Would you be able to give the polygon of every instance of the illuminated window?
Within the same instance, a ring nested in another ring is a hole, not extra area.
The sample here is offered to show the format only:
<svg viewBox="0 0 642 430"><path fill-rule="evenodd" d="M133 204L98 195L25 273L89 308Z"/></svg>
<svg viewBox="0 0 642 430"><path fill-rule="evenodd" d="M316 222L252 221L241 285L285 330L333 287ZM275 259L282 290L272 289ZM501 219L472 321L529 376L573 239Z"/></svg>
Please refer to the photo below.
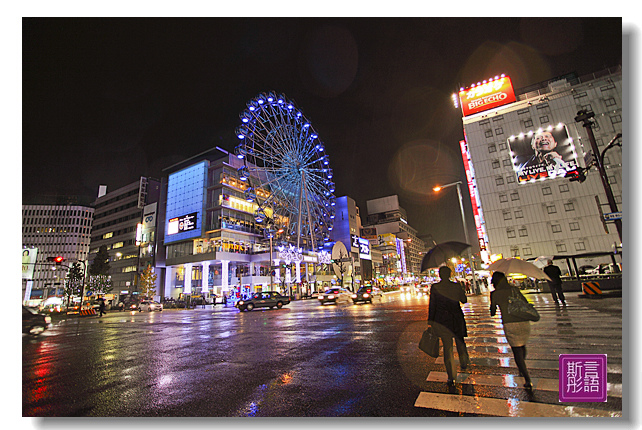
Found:
<svg viewBox="0 0 642 430"><path fill-rule="evenodd" d="M119 242L117 243L116 243L112 245L112 249L115 249L120 248L124 246L124 243L123 242Z"/></svg>
<svg viewBox="0 0 642 430"><path fill-rule="evenodd" d="M113 232L108 232L110 233L105 233L102 237L102 239L107 239L113 237Z"/></svg>

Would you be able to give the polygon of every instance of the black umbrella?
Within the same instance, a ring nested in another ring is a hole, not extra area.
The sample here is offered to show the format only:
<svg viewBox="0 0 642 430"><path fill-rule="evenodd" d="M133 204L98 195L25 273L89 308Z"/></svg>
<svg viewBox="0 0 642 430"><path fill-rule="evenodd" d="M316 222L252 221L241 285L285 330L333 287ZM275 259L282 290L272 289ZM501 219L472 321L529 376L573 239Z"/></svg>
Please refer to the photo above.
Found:
<svg viewBox="0 0 642 430"><path fill-rule="evenodd" d="M438 244L428 251L422 260L421 267L421 272L422 272L428 269L437 267L445 263L450 259L459 255L466 249L472 245L460 242L451 241Z"/></svg>

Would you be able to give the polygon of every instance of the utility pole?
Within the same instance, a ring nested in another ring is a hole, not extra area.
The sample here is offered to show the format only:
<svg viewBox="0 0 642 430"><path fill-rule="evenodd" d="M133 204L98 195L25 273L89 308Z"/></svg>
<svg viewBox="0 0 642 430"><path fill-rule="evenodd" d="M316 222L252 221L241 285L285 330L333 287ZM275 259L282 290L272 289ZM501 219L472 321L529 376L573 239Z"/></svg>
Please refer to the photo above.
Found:
<svg viewBox="0 0 642 430"><path fill-rule="evenodd" d="M611 212L618 212L617 205L603 165L603 157L598 156L600 153L596 142L592 127L593 127L593 122L589 120L595 116L594 112L592 112L585 110L579 110L575 119L576 122L581 122L584 128L586 129L594 156L596 165L598 169L604 190L606 194L608 203L610 207ZM620 242L622 242L622 220L617 218L614 222L619 236ZM620 133L618 137L622 137Z"/></svg>

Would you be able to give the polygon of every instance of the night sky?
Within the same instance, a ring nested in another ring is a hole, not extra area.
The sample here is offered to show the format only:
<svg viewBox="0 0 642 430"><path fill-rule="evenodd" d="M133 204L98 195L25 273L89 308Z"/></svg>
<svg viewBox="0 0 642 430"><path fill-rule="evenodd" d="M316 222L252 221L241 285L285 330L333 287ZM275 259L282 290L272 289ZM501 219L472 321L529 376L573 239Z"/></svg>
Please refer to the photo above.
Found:
<svg viewBox="0 0 642 430"><path fill-rule="evenodd" d="M95 198L100 184L107 184L109 192L137 180L141 176L161 177L163 168L216 146L232 151L237 142L234 133L247 102L261 92L283 93L307 116L325 144L334 176L337 197L347 195L355 199L366 222L366 200L397 194L420 238L429 235L438 242L464 239L455 187L435 196L432 186L465 179L458 142L463 138L461 112L453 107L451 96L459 87L503 73L510 76L516 89L575 71L580 76L622 64L622 20L618 18L348 18L200 18L186 19L164 18L25 18L22 22L22 199L24 204L37 195L80 195ZM470 236L475 237L469 199L465 200Z"/></svg>

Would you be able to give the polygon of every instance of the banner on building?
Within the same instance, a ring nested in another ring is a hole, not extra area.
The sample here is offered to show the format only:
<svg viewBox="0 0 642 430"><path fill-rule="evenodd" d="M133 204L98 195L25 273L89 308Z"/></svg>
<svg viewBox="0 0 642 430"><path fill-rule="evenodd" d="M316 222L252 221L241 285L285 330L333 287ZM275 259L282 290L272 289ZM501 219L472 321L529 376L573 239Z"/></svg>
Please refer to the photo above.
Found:
<svg viewBox="0 0 642 430"><path fill-rule="evenodd" d="M511 136L507 141L513 156L513 164L517 177L518 183L524 183L558 177L563 177L572 172L576 172L578 168L577 156L573 142L569 135L565 124L559 124L554 127L521 133L517 136Z"/></svg>
<svg viewBox="0 0 642 430"><path fill-rule="evenodd" d="M22 250L22 279L33 279L34 270L37 258L38 248L27 248Z"/></svg>

